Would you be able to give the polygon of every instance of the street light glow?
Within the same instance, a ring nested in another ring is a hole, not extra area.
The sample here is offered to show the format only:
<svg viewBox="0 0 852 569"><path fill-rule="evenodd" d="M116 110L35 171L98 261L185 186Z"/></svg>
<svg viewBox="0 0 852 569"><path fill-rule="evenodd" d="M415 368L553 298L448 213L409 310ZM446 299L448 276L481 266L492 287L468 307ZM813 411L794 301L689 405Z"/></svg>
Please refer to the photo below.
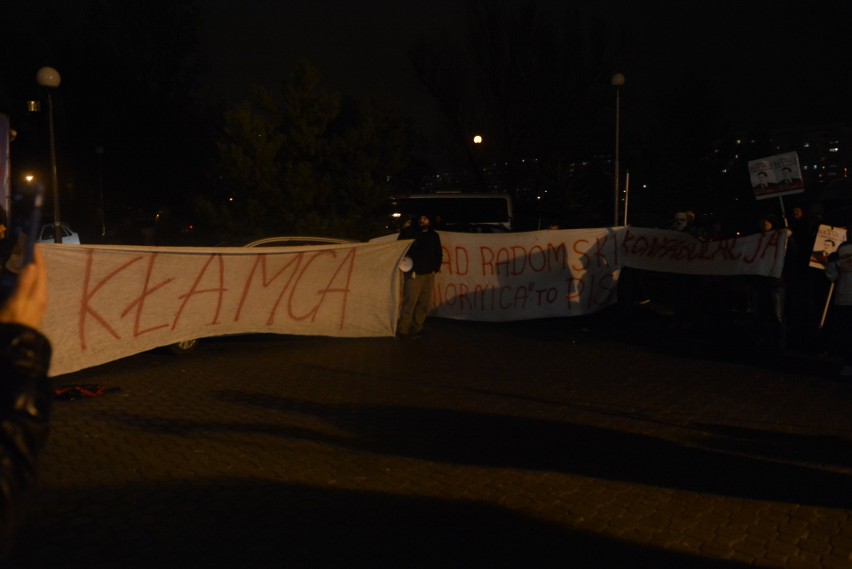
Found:
<svg viewBox="0 0 852 569"><path fill-rule="evenodd" d="M483 139L481 135L475 135L473 138L474 145L475 144L481 144L483 141Z"/></svg>
<svg viewBox="0 0 852 569"><path fill-rule="evenodd" d="M56 88L60 85L61 77L57 70L51 67L43 67L38 70L36 78L38 84L50 88Z"/></svg>

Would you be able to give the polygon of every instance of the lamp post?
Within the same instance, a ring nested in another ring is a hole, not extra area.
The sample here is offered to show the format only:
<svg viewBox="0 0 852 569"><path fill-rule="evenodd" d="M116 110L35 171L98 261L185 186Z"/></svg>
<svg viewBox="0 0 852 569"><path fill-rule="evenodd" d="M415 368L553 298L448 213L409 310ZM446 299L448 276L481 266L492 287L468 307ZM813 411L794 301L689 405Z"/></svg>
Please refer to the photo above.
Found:
<svg viewBox="0 0 852 569"><path fill-rule="evenodd" d="M468 155L473 167L474 173L480 186L480 191L487 191L487 185L484 173L486 161L486 148L484 148L484 137L480 134L476 134L470 139L474 146L468 146Z"/></svg>
<svg viewBox="0 0 852 569"><path fill-rule="evenodd" d="M615 87L616 93L615 124L615 149L614 172L614 217L613 226L618 226L619 208L619 194L620 164L620 90L625 82L624 74L617 73L612 76L611 83Z"/></svg>
<svg viewBox="0 0 852 569"><path fill-rule="evenodd" d="M103 189L103 180L102 157L104 153L103 147L99 146L95 148L95 153L98 158L99 189L100 199L100 215L102 234L101 233L102 241L106 234L105 223L104 196Z"/></svg>
<svg viewBox="0 0 852 569"><path fill-rule="evenodd" d="M51 67L43 67L36 73L36 79L38 84L47 88L49 133L51 166L51 179L53 195L54 211L54 243L61 243L62 241L60 206L55 144L53 101L51 89L55 89L59 86L61 79L60 75L57 70Z"/></svg>

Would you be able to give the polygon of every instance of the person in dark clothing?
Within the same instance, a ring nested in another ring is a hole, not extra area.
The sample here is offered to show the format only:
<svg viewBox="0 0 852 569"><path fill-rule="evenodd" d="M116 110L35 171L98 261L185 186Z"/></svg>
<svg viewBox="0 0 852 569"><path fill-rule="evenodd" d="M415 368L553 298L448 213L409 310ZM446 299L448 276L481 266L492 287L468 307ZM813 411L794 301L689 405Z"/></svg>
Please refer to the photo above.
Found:
<svg viewBox="0 0 852 569"><path fill-rule="evenodd" d="M830 325L828 329L828 338L834 352L841 358L842 368L838 371L842 377L852 377L852 242L846 241L841 243L836 252L831 255L825 269L825 277L834 284Z"/></svg>
<svg viewBox="0 0 852 569"><path fill-rule="evenodd" d="M786 302L788 274L793 263L794 246L791 239L786 250L784 267L780 277L762 276L753 277L753 306L757 320L757 340L758 346L772 350L786 350L786 331L787 325ZM759 228L764 235L779 229L784 229L784 225L775 214L767 214L759 218Z"/></svg>
<svg viewBox="0 0 852 569"><path fill-rule="evenodd" d="M27 496L35 484L37 458L46 441L51 403L54 395L48 377L52 348L46 337L38 330L46 308L47 288L45 269L37 247L34 261L22 269L14 292L0 309L0 567L9 555L18 523L26 504Z"/></svg>
<svg viewBox="0 0 852 569"><path fill-rule="evenodd" d="M8 221L6 211L4 207L0 203L0 240L5 239L6 235Z"/></svg>
<svg viewBox="0 0 852 569"><path fill-rule="evenodd" d="M421 335L431 304L435 273L440 271L443 258L440 236L431 227L431 222L429 216L421 215L417 227L408 227L402 230L398 236L398 240L413 239L414 241L406 254L413 260L413 268L405 273L403 288L403 303L397 326L397 337L402 338L416 338Z"/></svg>
<svg viewBox="0 0 852 569"><path fill-rule="evenodd" d="M4 207L0 204L0 274L2 274L6 263L11 254L13 246L12 240L9 234L7 213Z"/></svg>

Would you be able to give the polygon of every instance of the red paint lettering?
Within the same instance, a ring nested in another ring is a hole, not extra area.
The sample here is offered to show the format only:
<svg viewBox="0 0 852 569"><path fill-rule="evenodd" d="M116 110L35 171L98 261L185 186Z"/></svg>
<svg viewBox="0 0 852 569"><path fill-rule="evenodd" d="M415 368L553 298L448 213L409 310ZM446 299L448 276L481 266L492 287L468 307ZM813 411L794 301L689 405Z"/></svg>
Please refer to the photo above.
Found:
<svg viewBox="0 0 852 569"><path fill-rule="evenodd" d="M581 243L585 245L589 245L589 241L585 240L577 240L572 246L573 253L580 255L580 266L572 265L571 269L578 272L586 270L591 264L591 259L585 251L579 249L578 247Z"/></svg>
<svg viewBox="0 0 852 569"><path fill-rule="evenodd" d="M175 330L182 314L187 304L192 297L199 294L214 293L218 294L216 310L213 319L208 325L213 325L218 323L226 289L224 287L224 262L221 255L218 254L210 256L198 274L193 284L188 292L180 297L183 301L176 314L170 330ZM216 288L198 289L199 285L207 271L214 258L218 261L218 285Z"/></svg>
<svg viewBox="0 0 852 569"><path fill-rule="evenodd" d="M313 323L320 308L328 295L333 293L342 295L339 329L343 329L345 324L346 310L354 264L357 248L351 248L330 278L326 287L317 291L319 298L314 307L302 316L295 314L294 297L300 282L314 261L324 255L331 255L333 259L338 256L334 250L322 251L318 252L307 262L299 275L296 283L291 291L288 301L288 313L293 320L299 321L310 318ZM343 276L343 283L338 286L334 286L339 276ZM274 310L270 315L269 324L274 320Z"/></svg>
<svg viewBox="0 0 852 569"><path fill-rule="evenodd" d="M255 262L246 280L240 301L234 316L234 322L239 321L241 316L242 310L246 302L251 285L254 279L255 273L259 265L261 272L261 287L268 288L283 272L292 267L292 272L282 288L273 307L273 314L285 292L289 287L303 259L304 253L298 253L287 261L284 266L267 280L266 257L264 254L257 254ZM272 319L272 315L270 315L270 320Z"/></svg>
<svg viewBox="0 0 852 569"><path fill-rule="evenodd" d="M96 321L108 332L116 339L120 339L119 334L109 325L104 317L93 309L92 304L92 299L109 281L129 267L142 259L142 256L135 257L109 273L102 279L91 289L90 288L94 251L90 250L87 253L87 260L82 291L83 292L79 314L78 328L81 350L87 350L86 333L87 318L90 316Z"/></svg>
<svg viewBox="0 0 852 569"><path fill-rule="evenodd" d="M122 318L132 311L135 307L134 330L134 337L138 337L143 334L156 330L169 327L167 323L160 324L143 329L141 327L141 322L145 301L148 297L174 280L173 278L166 279L154 286L150 286L154 265L158 255L155 253L150 256L142 290L139 296L129 304L121 314Z"/></svg>
<svg viewBox="0 0 852 569"><path fill-rule="evenodd" d="M494 254L493 250L487 247L480 247L480 254L482 270L482 276L492 275L496 274L494 264Z"/></svg>

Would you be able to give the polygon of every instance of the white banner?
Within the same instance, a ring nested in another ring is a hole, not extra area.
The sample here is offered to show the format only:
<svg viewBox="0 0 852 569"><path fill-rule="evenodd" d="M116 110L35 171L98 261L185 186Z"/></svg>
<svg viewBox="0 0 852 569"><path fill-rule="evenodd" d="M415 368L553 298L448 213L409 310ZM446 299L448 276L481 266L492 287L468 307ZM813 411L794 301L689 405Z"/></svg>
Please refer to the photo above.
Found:
<svg viewBox="0 0 852 569"><path fill-rule="evenodd" d="M443 266L436 279L433 298L438 316L455 319L485 321L505 321L585 314L596 311L616 301L617 273L619 267L618 230L601 229L565 230L494 234L440 233L444 253Z"/></svg>
<svg viewBox="0 0 852 569"><path fill-rule="evenodd" d="M350 337L393 336L398 316L399 265L409 242L278 248L202 248L42 245L48 272L49 305L43 328L54 348L50 375L64 374L154 348L196 338L241 333L272 333Z"/></svg>
<svg viewBox="0 0 852 569"><path fill-rule="evenodd" d="M675 231L627 227L619 230L621 262L630 267L655 271L702 275L757 275L779 277L783 268L789 231L785 229L731 239L703 242L691 236Z"/></svg>
<svg viewBox="0 0 852 569"><path fill-rule="evenodd" d="M180 341L227 334L270 333L348 337L393 336L398 316L401 273L398 267L410 243L389 235L364 244L258 249L42 245L48 269L49 304L43 327L54 348L51 375L63 374ZM507 321L589 314L615 302L619 270L623 266L677 273L725 275L745 274L779 276L782 269L787 235L786 230L705 244L675 231L636 228L603 228L495 234L440 233L445 257L433 291L437 316L460 320Z"/></svg>
<svg viewBox="0 0 852 569"><path fill-rule="evenodd" d="M786 230L720 241L704 242L676 231L626 227L495 234L440 233L444 254L442 270L437 276L433 297L437 316L462 320L503 321L580 315L594 312L616 301L617 280L621 266L673 273L714 275L760 275L779 276L783 266L787 235Z"/></svg>

